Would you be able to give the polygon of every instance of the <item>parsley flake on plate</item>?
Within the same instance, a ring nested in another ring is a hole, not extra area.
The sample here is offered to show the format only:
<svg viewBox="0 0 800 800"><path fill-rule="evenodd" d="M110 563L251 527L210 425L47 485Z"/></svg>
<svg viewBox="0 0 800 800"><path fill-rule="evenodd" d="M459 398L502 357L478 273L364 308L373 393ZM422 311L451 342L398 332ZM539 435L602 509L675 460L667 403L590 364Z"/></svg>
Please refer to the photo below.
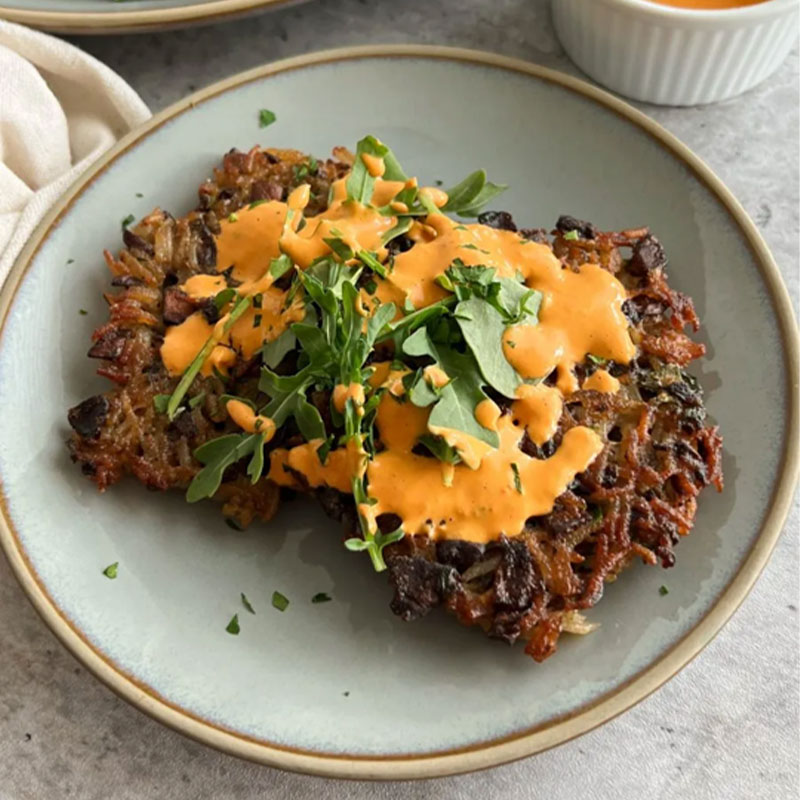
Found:
<svg viewBox="0 0 800 800"><path fill-rule="evenodd" d="M282 612L285 611L289 604L289 600L283 594L278 591L273 591L271 602L273 607Z"/></svg>
<svg viewBox="0 0 800 800"><path fill-rule="evenodd" d="M274 123L277 118L275 113L270 110L266 109L261 109L258 114L259 124L259 128L265 128Z"/></svg>
<svg viewBox="0 0 800 800"><path fill-rule="evenodd" d="M225 629L228 634L234 635L238 635L240 632L240 627L238 618L238 614L234 614Z"/></svg>

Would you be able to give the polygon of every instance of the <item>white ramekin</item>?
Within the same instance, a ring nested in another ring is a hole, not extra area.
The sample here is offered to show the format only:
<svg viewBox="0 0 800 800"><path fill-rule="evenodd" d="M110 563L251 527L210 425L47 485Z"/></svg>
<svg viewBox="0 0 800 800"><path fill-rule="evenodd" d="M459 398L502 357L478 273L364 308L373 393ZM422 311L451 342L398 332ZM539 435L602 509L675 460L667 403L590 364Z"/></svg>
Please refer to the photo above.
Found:
<svg viewBox="0 0 800 800"><path fill-rule="evenodd" d="M552 0L554 24L561 43L576 65L604 86L634 99L667 105L696 105L730 98L756 85L775 71L791 49L797 37L800 0L772 0L733 9L700 11L654 3L647 0Z"/></svg>

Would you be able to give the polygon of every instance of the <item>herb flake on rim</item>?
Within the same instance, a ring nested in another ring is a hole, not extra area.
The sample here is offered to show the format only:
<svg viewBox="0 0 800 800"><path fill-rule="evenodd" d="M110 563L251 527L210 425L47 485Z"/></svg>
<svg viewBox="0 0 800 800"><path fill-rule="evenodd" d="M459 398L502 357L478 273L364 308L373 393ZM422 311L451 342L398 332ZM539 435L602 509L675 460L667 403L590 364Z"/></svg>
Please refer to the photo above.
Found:
<svg viewBox="0 0 800 800"><path fill-rule="evenodd" d="M246 610L250 613L255 615L256 613L252 605L244 593L242 592L240 595L242 604Z"/></svg>
<svg viewBox="0 0 800 800"><path fill-rule="evenodd" d="M328 602L332 601L332 597L324 592L319 592L312 596L311 601L312 604L316 604Z"/></svg>
<svg viewBox="0 0 800 800"><path fill-rule="evenodd" d="M109 579L116 579L118 574L118 570L119 562L114 562L106 567L102 572L103 575Z"/></svg>

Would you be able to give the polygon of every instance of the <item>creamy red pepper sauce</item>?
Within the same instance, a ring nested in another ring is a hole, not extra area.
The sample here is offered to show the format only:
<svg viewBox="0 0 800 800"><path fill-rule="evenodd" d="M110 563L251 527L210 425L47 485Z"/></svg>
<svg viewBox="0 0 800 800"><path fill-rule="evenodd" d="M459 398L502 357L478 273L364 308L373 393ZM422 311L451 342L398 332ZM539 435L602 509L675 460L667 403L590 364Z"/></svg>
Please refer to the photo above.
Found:
<svg viewBox="0 0 800 800"><path fill-rule="evenodd" d="M361 408L367 392L383 388L375 422L382 449L371 458L353 441L320 457L321 439L271 453L269 477L279 485L295 486L299 475L308 487L326 486L350 493L353 479L365 475L372 504L359 509L372 525L380 514L397 514L406 535L426 534L432 538L457 538L480 542L520 534L528 517L550 513L555 500L601 451L604 443L595 431L579 426L568 429L556 451L547 459L530 458L518 446L526 433L536 445L550 440L557 428L565 398L580 388L574 368L589 355L626 364L636 355L622 307L626 291L613 274L594 264L584 264L576 271L564 268L549 248L513 233L478 224L460 224L438 212L416 221L409 233L415 246L396 256L385 280L379 280L374 294L381 302L410 303L418 310L449 295L437 282L454 260L495 268L498 277L518 277L542 295L537 323L508 327L501 344L505 357L523 380L506 414L491 399L477 403L473 413L478 424L497 435L496 447L456 429L429 424L430 408L419 408L404 397L403 371L393 370L388 362L376 366L368 387L355 384L335 387L331 402L340 414L348 401ZM347 199L344 179L335 183L329 208L319 215L302 217L309 191L295 190L286 203L274 201L243 210L224 222L217 240L218 275L192 277L182 288L191 297L213 297L224 284L221 273L230 270L240 295L259 296L259 308L252 307L222 336L225 316L213 326L198 312L167 331L161 353L168 370L178 376L212 337L220 335L201 372L227 368L239 353L250 358L265 341L271 341L304 315L301 298L286 306L286 293L272 286L269 263L283 253L301 270L331 250L326 240L336 236L355 251L368 250L384 262L388 256L381 239L398 221L377 208L389 205L404 184L378 178L370 206ZM421 435L437 434L458 452L462 462L454 465L413 453ZM270 423L245 406L228 404L233 418L246 432ZM583 388L608 393L619 391L619 381L599 368L585 380ZM440 367L429 367L424 376L431 385L442 388L451 379ZM385 167L380 159L362 156L371 176L382 176ZM445 205L448 196L433 188L426 195L437 208ZM371 313L361 297L359 314ZM554 373L555 386L541 381Z"/></svg>

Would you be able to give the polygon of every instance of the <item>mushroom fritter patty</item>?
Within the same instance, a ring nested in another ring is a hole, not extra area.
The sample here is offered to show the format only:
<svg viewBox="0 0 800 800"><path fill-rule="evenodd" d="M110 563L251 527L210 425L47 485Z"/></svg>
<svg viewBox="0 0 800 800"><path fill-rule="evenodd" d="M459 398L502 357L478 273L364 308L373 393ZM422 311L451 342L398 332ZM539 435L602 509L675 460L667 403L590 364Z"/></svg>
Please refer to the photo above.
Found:
<svg viewBox="0 0 800 800"><path fill-rule="evenodd" d="M239 361L227 380L221 376L197 377L189 391L190 407L171 422L154 406L154 397L171 394L179 380L166 371L159 352L167 326L179 324L199 308L213 322L217 312L213 303L200 304L177 287L194 274L216 274L215 234L220 231L220 220L247 205L264 200L284 200L291 189L303 182L311 187L310 208L318 212L326 207L330 183L347 172L350 165L339 161L316 162L296 151L255 148L246 153L232 149L212 178L200 186L198 208L179 220L158 208L122 235L125 247L116 258L107 250L104 255L111 273L114 290L104 296L109 305L109 321L94 331L88 357L101 361L98 373L114 382L111 391L89 398L69 411L68 418L74 432L68 444L73 459L102 491L130 473L151 489L186 488L202 466L191 456L195 449L208 440L234 429L220 401L222 394L254 395L258 372L256 362ZM264 477L254 486L235 469L231 469L217 496L223 503L223 512L233 525L246 526L255 517L268 520L278 508L278 489Z"/></svg>
<svg viewBox="0 0 800 800"><path fill-rule="evenodd" d="M454 531L446 541L411 535L386 547L385 558L395 594L390 608L405 621L418 618L442 605L464 624L480 626L489 636L511 642L525 640L527 652L539 662L554 652L561 631L583 633L591 629L580 613L600 600L604 585L638 557L646 563L672 567L676 543L692 529L699 491L709 484L722 489L721 439L715 427L707 425L700 386L685 368L705 351L684 332L699 325L691 300L667 286L665 250L646 228L606 234L585 221L563 216L552 230L522 229L523 237L549 245L567 270L592 262L615 274L628 294L623 307L638 354L628 365L589 357L575 367L579 384L601 367L621 382L616 394L583 389L566 396L555 436L540 446L524 435L519 446L531 459L550 459L568 430L577 426L593 429L603 439L603 450L556 501L550 514L529 518L520 534L483 544L459 539ZM198 209L177 220L158 208L124 234L125 247L116 258L105 252L114 290L106 295L110 320L95 331L88 357L100 360L99 373L113 381L110 391L88 399L69 411L71 456L102 491L129 473L152 489L186 488L202 467L192 454L203 443L236 430L223 405L225 393L256 399L260 360L239 358L228 376L196 377L187 392L187 408L172 420L158 410L159 397L171 395L179 380L166 371L159 352L167 329L200 310L212 325L219 313L213 301L192 299L178 287L194 274L217 274L216 240L221 220L256 201L285 200L290 190L301 183L310 184L309 214L325 210L331 183L348 172L351 162L342 150L337 161L318 162L295 151L254 149L247 153L231 150L212 179L200 186ZM216 499L223 501L223 513L238 527L273 516L279 501L279 489L264 476L252 485L239 463L227 469ZM353 534L359 529L352 497L328 488L314 493L327 513ZM508 212L480 214L479 222L498 229L518 230ZM290 446L298 441L296 428L286 424L269 446ZM330 395L312 392L311 399L330 428ZM384 534L398 529L399 518L387 513L376 520ZM389 248L398 254L413 245L402 235ZM512 414L510 401L491 395L503 414Z"/></svg>
<svg viewBox="0 0 800 800"><path fill-rule="evenodd" d="M699 491L710 484L722 490L721 438L716 427L707 425L701 387L685 368L706 350L683 331L687 326L697 331L699 323L690 299L667 286L667 259L660 242L645 229L602 234L590 223L563 215L550 235L541 229L521 231L530 238L549 243L568 270L587 262L598 263L616 275L629 293L623 308L639 353L631 364L602 364L622 385L617 395L581 390L567 397L555 437L539 448L525 436L520 447L532 458L548 458L556 451L566 430L580 424L600 433L605 444L603 451L557 500L551 513L530 519L518 537L502 537L486 545L455 539L434 541L424 536L412 536L386 548L385 556L394 593L391 610L405 620L415 620L442 605L463 624L480 626L489 636L511 643L524 639L527 653L539 662L554 653L560 632L587 633L592 627L581 614L600 600L605 582L612 580L637 557L647 564L673 567L675 544L692 529ZM355 514L351 497L325 489L316 493L325 511L354 531ZM478 217L481 223L516 231L510 214L490 211ZM601 365L590 359L576 368L581 382ZM384 533L396 529L399 520L388 515L377 520ZM497 396L494 400L509 414L508 403ZM578 240L563 236L577 230Z"/></svg>

